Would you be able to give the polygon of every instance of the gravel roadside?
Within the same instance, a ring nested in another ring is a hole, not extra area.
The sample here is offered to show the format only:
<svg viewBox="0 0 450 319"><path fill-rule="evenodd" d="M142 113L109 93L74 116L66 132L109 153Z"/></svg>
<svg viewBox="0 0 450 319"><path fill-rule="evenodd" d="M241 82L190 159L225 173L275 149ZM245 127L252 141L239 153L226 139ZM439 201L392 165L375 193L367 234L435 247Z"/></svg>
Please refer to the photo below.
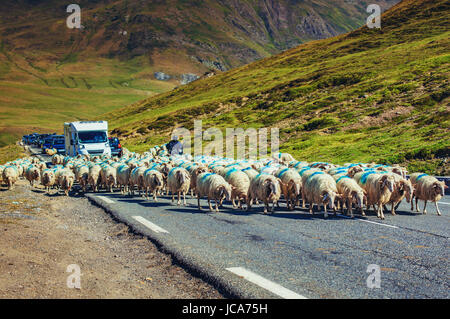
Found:
<svg viewBox="0 0 450 319"><path fill-rule="evenodd" d="M10 191L0 188L0 298L168 298L219 299L224 298L216 289L173 263L171 257L159 251L156 246L144 237L131 233L126 225L118 223L99 207L93 206L85 197L67 197L55 194L55 189L48 196L42 188L32 188L22 179L16 185L15 189ZM67 287L67 279L72 273L67 272L67 266L77 264L81 271L81 289Z"/></svg>

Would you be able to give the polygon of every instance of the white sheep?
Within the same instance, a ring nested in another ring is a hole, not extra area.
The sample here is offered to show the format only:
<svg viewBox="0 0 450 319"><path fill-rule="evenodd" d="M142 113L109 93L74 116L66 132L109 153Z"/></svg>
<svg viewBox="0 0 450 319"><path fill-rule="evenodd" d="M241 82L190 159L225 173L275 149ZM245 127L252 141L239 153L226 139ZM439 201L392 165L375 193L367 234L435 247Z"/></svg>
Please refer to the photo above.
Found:
<svg viewBox="0 0 450 319"><path fill-rule="evenodd" d="M34 186L34 182L39 181L40 181L40 171L37 167L33 166L29 166L25 171L25 176L26 178L29 182L32 188Z"/></svg>
<svg viewBox="0 0 450 319"><path fill-rule="evenodd" d="M324 212L324 217L328 218L327 207L329 204L329 208L334 210L336 215L336 212L334 202L336 199L340 200L337 189L335 181L332 176L328 174L321 171L317 171L309 174L306 179L304 174L301 178L305 178L303 183L302 192L302 197L304 193L305 201L309 203L309 212L313 215L313 205L316 204L318 208L323 204Z"/></svg>
<svg viewBox="0 0 450 319"><path fill-rule="evenodd" d="M117 183L120 188L121 193L123 194L128 191L130 180L130 176L131 170L129 166L125 164L122 164L116 168Z"/></svg>
<svg viewBox="0 0 450 319"><path fill-rule="evenodd" d="M302 185L302 179L298 172L294 169L285 167L281 167L278 171L275 172L275 176L281 180L281 189L286 201L287 207L288 209L293 210L298 203L298 197L300 196Z"/></svg>
<svg viewBox="0 0 450 319"><path fill-rule="evenodd" d="M172 195L172 204L174 201L175 192L178 196L177 206L181 205L180 195L183 194L183 204L186 205L186 194L189 190L191 182L191 178L189 172L185 168L179 167L174 167L169 171L167 181L167 186Z"/></svg>
<svg viewBox="0 0 450 319"><path fill-rule="evenodd" d="M375 171L369 171L359 176L359 180L358 184L366 191L367 197L367 208L377 205L377 218L385 219L383 211L383 206L389 202L391 196L394 189L394 178L391 174L387 174L379 173ZM360 174L359 172L355 177Z"/></svg>
<svg viewBox="0 0 450 319"><path fill-rule="evenodd" d="M230 201L232 190L231 185L227 183L223 177L217 174L206 172L197 176L197 186L196 190L198 202L198 209L202 211L200 204L200 198L206 196L208 200L210 211L213 211L211 200L215 200L215 209L217 213L219 210L219 205L225 198Z"/></svg>
<svg viewBox="0 0 450 319"><path fill-rule="evenodd" d="M89 170L88 182L91 187L93 192L98 192L98 188L100 181L101 183L100 174L102 168L100 165L94 164L96 165L91 166Z"/></svg>
<svg viewBox="0 0 450 319"><path fill-rule="evenodd" d="M64 169L59 175L58 179L58 183L59 187L63 190L66 196L68 196L71 189L73 185L75 178L75 176L72 171L68 169Z"/></svg>
<svg viewBox="0 0 450 319"><path fill-rule="evenodd" d="M152 192L154 201L157 201L157 196L160 191L161 191L164 184L163 176L161 172L160 172L154 168L149 168L151 169L147 169L144 173L144 181L145 195L148 200L149 198L149 192Z"/></svg>
<svg viewBox="0 0 450 319"><path fill-rule="evenodd" d="M406 198L407 203L411 203L414 190L411 181L404 178L400 175L396 173L392 173L394 180L394 188L389 201L389 204L391 204L391 214L394 215L396 210L400 204L403 199Z"/></svg>
<svg viewBox="0 0 450 319"><path fill-rule="evenodd" d="M263 201L264 205L264 213L267 214L269 209L269 203L272 203L271 213L275 212L274 211L274 207L277 203L281 196L281 180L270 174L261 173L251 180L248 194L247 205L247 210L250 211L254 199Z"/></svg>
<svg viewBox="0 0 450 319"><path fill-rule="evenodd" d="M337 175L333 176L336 180L336 187L338 192L340 196L340 200L341 212L344 208L344 204L346 204L347 210L347 215L353 216L352 204L355 204L360 210L362 216L365 216L363 206L367 199L365 192L358 184L355 180L346 175Z"/></svg>
<svg viewBox="0 0 450 319"><path fill-rule="evenodd" d="M45 188L48 194L50 190L50 187L52 187L56 184L57 180L56 181L55 171L52 169L46 169L42 172L41 177L41 183Z"/></svg>
<svg viewBox="0 0 450 319"><path fill-rule="evenodd" d="M226 172L224 178L232 187L231 199L233 208L237 208L235 200L239 201L238 202L238 207L242 209L242 201L246 203L248 196L248 192L250 185L250 180L247 174L241 170L236 168L232 168Z"/></svg>
<svg viewBox="0 0 450 319"><path fill-rule="evenodd" d="M427 213L426 209L427 201L431 201L435 203L436 210L438 215L441 215L438 205L438 201L444 196L445 192L446 185L443 181L439 181L434 177L426 174L420 173L414 173L410 175L410 180L414 188L414 194L416 206L416 211L419 212L418 201L419 199L424 201L424 205L423 214ZM413 202L411 199L411 210L413 210Z"/></svg>
<svg viewBox="0 0 450 319"><path fill-rule="evenodd" d="M2 173L2 177L4 184L5 182L9 190L10 190L14 188L14 184L16 183L19 178L19 172L18 167L13 165L10 165L5 167Z"/></svg>
<svg viewBox="0 0 450 319"><path fill-rule="evenodd" d="M101 179L101 181L104 187L110 191L108 192L113 192L113 188L117 183L117 174L116 170L117 169L112 166L108 165L104 165L100 173Z"/></svg>

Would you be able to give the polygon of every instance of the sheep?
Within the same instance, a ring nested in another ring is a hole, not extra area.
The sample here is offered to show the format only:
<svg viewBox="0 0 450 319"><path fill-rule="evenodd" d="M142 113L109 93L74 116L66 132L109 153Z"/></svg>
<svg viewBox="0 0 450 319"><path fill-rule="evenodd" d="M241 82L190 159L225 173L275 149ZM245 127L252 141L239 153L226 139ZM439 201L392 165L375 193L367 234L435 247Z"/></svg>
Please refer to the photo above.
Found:
<svg viewBox="0 0 450 319"><path fill-rule="evenodd" d="M47 192L48 194L50 190L50 187L52 187L56 184L56 180L55 171L52 169L46 169L42 172L41 177L41 183L45 188Z"/></svg>
<svg viewBox="0 0 450 319"><path fill-rule="evenodd" d="M328 218L327 205L337 213L333 202L337 199L340 200L337 188L336 183L333 177L321 171L317 171L312 173L309 173L306 179L304 174L301 179L305 178L303 184L302 193L302 197L304 193L305 201L309 203L309 212L313 215L313 206L315 203L318 207L323 204L324 210L324 217Z"/></svg>
<svg viewBox="0 0 450 319"><path fill-rule="evenodd" d="M3 171L5 168L5 166L1 165L0 166L0 186L3 181Z"/></svg>
<svg viewBox="0 0 450 319"><path fill-rule="evenodd" d="M117 177L116 168L113 167L109 165L105 165L106 166L103 166L101 172L100 170L101 181L105 188L109 190L109 192L113 192L113 188L117 183Z"/></svg>
<svg viewBox="0 0 450 319"><path fill-rule="evenodd" d="M247 203L247 211L250 211L254 198L264 202L264 214L267 214L269 209L269 203L272 202L272 206L271 213L275 212L274 211L274 207L280 198L281 194L281 180L272 175L261 173L251 180L248 194Z"/></svg>
<svg viewBox="0 0 450 319"><path fill-rule="evenodd" d="M358 184L366 191L367 195L367 208L377 205L377 217L383 220L385 219L383 211L383 206L389 202L391 196L394 189L394 177L389 174L381 174L375 171L368 171L358 177L360 178ZM358 173L358 175L362 173Z"/></svg>
<svg viewBox="0 0 450 319"><path fill-rule="evenodd" d="M122 164L116 168L117 184L120 188L121 193L123 194L128 191L131 170L129 166L125 164Z"/></svg>
<svg viewBox="0 0 450 319"><path fill-rule="evenodd" d="M317 172L322 172L322 170L316 168L312 168L308 166L309 167L304 167L304 168L298 171L298 172L302 179L301 184L302 182L302 188L308 178L313 174ZM305 209L306 207L306 198L304 193L302 190L301 194L302 200L302 208Z"/></svg>
<svg viewBox="0 0 450 319"><path fill-rule="evenodd" d="M236 198L238 201L238 205L242 210L242 205L241 200L247 203L248 191L250 184L250 180L247 174L239 169L233 168L227 171L224 177L225 179L232 187L231 199L233 208L237 207L235 202Z"/></svg>
<svg viewBox="0 0 450 319"><path fill-rule="evenodd" d="M414 193L416 208L416 212L419 212L418 199L423 200L424 202L423 214L427 213L426 209L427 201L431 201L435 203L436 211L438 216L442 216L438 206L438 201L445 195L444 191L446 187L447 187L443 181L439 181L434 177L426 174L420 173L414 173L410 175L410 180L414 188ZM414 210L413 202L411 199L411 210Z"/></svg>
<svg viewBox="0 0 450 319"><path fill-rule="evenodd" d="M5 167L2 173L2 178L4 183L5 182L8 188L8 190L12 190L14 188L14 184L16 183L19 178L19 171L17 167L18 166L10 165Z"/></svg>
<svg viewBox="0 0 450 319"><path fill-rule="evenodd" d="M129 181L129 194L134 195L135 186L137 187L138 193L140 196L142 191L143 192L145 186L144 185L144 172L146 171L147 167L143 166L145 167L135 167L135 168L131 170Z"/></svg>
<svg viewBox="0 0 450 319"><path fill-rule="evenodd" d="M411 181L404 178L400 175L396 173L392 173L394 180L394 189L391 195L389 202L392 206L391 207L391 214L396 216L395 211L398 207L403 199L406 198L407 203L411 203L414 190Z"/></svg>
<svg viewBox="0 0 450 319"><path fill-rule="evenodd" d="M296 161L294 157L291 154L287 153L279 153L276 155L274 154L273 158L279 162L285 164Z"/></svg>
<svg viewBox="0 0 450 319"><path fill-rule="evenodd" d="M102 169L103 168L99 165L95 164L96 165L91 166L89 170L88 182L91 187L93 192L98 192L98 187L101 180L100 179L100 172Z"/></svg>
<svg viewBox="0 0 450 319"><path fill-rule="evenodd" d="M208 172L208 168L204 166L200 166L193 168L191 172L190 171L191 177L190 181L191 181L190 187L191 193L191 197L194 197L195 191L197 186L196 181L197 183L197 176L201 174L201 173Z"/></svg>
<svg viewBox="0 0 450 319"><path fill-rule="evenodd" d="M36 181L40 181L40 171L37 167L33 166L29 166L26 170L25 172L25 176L26 178L29 182L32 188L34 186L34 182Z"/></svg>
<svg viewBox="0 0 450 319"><path fill-rule="evenodd" d="M75 167L75 179L79 184L82 189L83 192L87 192L86 191L88 184L89 170L89 166L84 164L83 164Z"/></svg>
<svg viewBox="0 0 450 319"><path fill-rule="evenodd" d="M293 210L298 203L298 198L300 194L302 185L302 179L298 172L294 169L284 167L286 168L281 168L275 172L275 176L281 180L281 186L282 192L285 198L288 209Z"/></svg>
<svg viewBox="0 0 450 319"><path fill-rule="evenodd" d="M64 190L65 195L68 196L71 189L73 185L75 178L75 176L72 171L68 170L69 169L64 169L60 174L58 180L58 184L60 188L60 189Z"/></svg>
<svg viewBox="0 0 450 319"><path fill-rule="evenodd" d="M157 170L153 168L149 168L151 169L147 169L144 173L144 181L145 195L148 201L149 197L149 192L152 192L154 201L157 201L157 195L162 189L164 181L163 180L163 175Z"/></svg>
<svg viewBox="0 0 450 319"><path fill-rule="evenodd" d="M338 192L340 196L340 200L341 212L343 211L344 205L346 202L347 211L347 215L350 215L353 219L352 203L356 204L356 207L360 207L361 215L365 216L363 205L367 200L367 198L364 190L359 186L355 180L346 175L335 175L334 177L336 180L336 187Z"/></svg>
<svg viewBox="0 0 450 319"><path fill-rule="evenodd" d="M191 179L189 172L185 168L179 167L174 167L168 174L167 182L167 186L172 195L172 204L174 201L175 192L178 196L177 206L181 205L180 195L183 194L183 203L186 207L186 194L189 190L190 185L191 183L190 179Z"/></svg>
<svg viewBox="0 0 450 319"><path fill-rule="evenodd" d="M56 154L54 154L51 159L53 165L62 165L63 163L64 157L60 155Z"/></svg>
<svg viewBox="0 0 450 319"><path fill-rule="evenodd" d="M227 183L223 177L217 174L206 172L197 176L197 186L196 190L198 203L198 208L201 212L200 199L201 197L206 196L208 200L210 211L213 211L211 200L215 200L215 211L218 212L219 210L219 204L217 204L225 199L230 200L232 191L231 185Z"/></svg>

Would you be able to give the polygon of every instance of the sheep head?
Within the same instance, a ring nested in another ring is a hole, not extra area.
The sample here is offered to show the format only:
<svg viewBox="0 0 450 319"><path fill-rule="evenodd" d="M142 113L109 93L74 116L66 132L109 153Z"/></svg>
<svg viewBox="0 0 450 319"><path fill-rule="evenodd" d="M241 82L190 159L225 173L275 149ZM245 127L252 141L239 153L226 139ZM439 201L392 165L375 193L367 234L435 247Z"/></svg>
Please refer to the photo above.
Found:
<svg viewBox="0 0 450 319"><path fill-rule="evenodd" d="M332 209L334 208L334 203L338 195L337 193L331 190L326 190L328 191L324 191L321 196L323 205L324 205L328 204L331 210Z"/></svg>
<svg viewBox="0 0 450 319"><path fill-rule="evenodd" d="M444 196L444 189L447 187L443 181L436 181L438 182L434 182L432 188L433 186L434 193L437 195Z"/></svg>
<svg viewBox="0 0 450 319"><path fill-rule="evenodd" d="M388 175L383 175L379 182L381 190L382 188L383 190L386 186L390 192L393 192L394 188L394 179L392 176Z"/></svg>

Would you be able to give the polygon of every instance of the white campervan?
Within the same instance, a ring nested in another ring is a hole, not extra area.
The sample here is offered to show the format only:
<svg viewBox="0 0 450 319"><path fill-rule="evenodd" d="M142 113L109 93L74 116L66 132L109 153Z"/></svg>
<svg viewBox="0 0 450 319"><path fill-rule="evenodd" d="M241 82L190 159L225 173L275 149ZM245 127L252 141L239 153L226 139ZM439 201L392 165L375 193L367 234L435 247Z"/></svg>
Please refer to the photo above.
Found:
<svg viewBox="0 0 450 319"><path fill-rule="evenodd" d="M111 150L108 138L108 123L105 121L83 121L79 122L64 123L64 131L66 150L66 155L71 156L76 156L79 154L85 155L100 156L102 155L111 156Z"/></svg>

